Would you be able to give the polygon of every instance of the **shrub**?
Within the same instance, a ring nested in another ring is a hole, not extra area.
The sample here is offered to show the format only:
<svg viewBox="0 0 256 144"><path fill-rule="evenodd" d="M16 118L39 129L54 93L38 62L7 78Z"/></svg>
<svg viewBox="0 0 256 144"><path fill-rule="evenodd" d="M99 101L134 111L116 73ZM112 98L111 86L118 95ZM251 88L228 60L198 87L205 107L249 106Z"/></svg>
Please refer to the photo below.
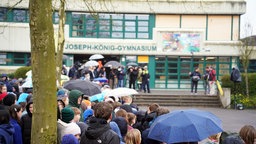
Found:
<svg viewBox="0 0 256 144"><path fill-rule="evenodd" d="M8 76L8 78L13 79L14 77L14 73L9 73Z"/></svg>
<svg viewBox="0 0 256 144"><path fill-rule="evenodd" d="M24 78L22 79L26 78L26 74L30 69L31 71L31 67L29 66L23 66L25 67L21 67L16 70L14 74L14 77L17 78Z"/></svg>
<svg viewBox="0 0 256 144"><path fill-rule="evenodd" d="M238 83L236 83L236 88L235 90L234 84L230 79L230 75L226 75L221 78L222 86L222 87L231 88L231 94L239 94L246 95L246 90L245 77L243 73L242 75L242 82ZM256 78L256 73L249 73L248 75L249 91L249 95L255 97L256 95L256 82L255 84Z"/></svg>
<svg viewBox="0 0 256 144"><path fill-rule="evenodd" d="M235 99L236 97L236 103L238 104L242 104L245 106L243 107L250 108L256 108L256 96L253 96L249 97L249 98L244 95L240 94L236 94L238 95L232 95L231 98L231 105L234 106Z"/></svg>

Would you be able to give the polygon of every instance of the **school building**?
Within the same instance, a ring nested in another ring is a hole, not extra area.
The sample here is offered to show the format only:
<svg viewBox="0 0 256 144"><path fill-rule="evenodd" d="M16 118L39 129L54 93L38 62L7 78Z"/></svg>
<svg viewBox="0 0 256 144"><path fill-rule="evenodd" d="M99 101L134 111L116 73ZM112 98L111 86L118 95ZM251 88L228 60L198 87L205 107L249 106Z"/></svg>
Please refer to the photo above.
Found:
<svg viewBox="0 0 256 144"><path fill-rule="evenodd" d="M108 1L96 0L84 2L83 0L67 0L66 5L66 16L64 53L67 57L65 61L66 66L71 66L76 61L82 62L87 59L93 54L101 54L105 57L104 61L112 60L116 60L125 65L129 62L135 62L142 66L147 65L150 73L150 87L154 89L190 89L190 81L188 73L196 67L200 68L202 74L206 66L213 66L216 70L218 80L222 76L231 72L232 67L238 63L239 57L238 44L240 28L240 16L246 12L246 4L245 0L189 0L185 1L179 0L112 0ZM10 0L1 0L0 7L0 70L15 69L20 66L24 66L30 57L29 13L28 8L28 0L24 0L13 8L15 2ZM53 20L55 31L55 36L57 39L58 21L58 14L56 10L53 15ZM54 7L58 7L58 3L53 3Z"/></svg>

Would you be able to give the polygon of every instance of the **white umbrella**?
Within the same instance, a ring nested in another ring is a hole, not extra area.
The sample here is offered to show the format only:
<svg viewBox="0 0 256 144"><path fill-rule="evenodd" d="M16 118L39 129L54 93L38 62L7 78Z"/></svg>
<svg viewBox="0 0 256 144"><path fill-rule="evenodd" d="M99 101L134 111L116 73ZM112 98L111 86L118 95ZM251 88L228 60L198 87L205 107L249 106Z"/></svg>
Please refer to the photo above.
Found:
<svg viewBox="0 0 256 144"><path fill-rule="evenodd" d="M136 94L138 94L138 92L136 90L128 88L117 88L112 90L105 93L107 94L104 96L112 96L116 97L129 96Z"/></svg>
<svg viewBox="0 0 256 144"><path fill-rule="evenodd" d="M32 70L29 70L26 74L27 77L31 77L32 75Z"/></svg>
<svg viewBox="0 0 256 144"><path fill-rule="evenodd" d="M27 79L29 80L25 80L27 81L20 86L23 88L33 88L32 81L32 79Z"/></svg>
<svg viewBox="0 0 256 144"><path fill-rule="evenodd" d="M100 54L95 54L91 56L90 56L89 60L93 60L102 59L104 58L104 56Z"/></svg>
<svg viewBox="0 0 256 144"><path fill-rule="evenodd" d="M86 67L98 66L99 65L97 61L90 60L92 61L88 61L82 66L83 68Z"/></svg>

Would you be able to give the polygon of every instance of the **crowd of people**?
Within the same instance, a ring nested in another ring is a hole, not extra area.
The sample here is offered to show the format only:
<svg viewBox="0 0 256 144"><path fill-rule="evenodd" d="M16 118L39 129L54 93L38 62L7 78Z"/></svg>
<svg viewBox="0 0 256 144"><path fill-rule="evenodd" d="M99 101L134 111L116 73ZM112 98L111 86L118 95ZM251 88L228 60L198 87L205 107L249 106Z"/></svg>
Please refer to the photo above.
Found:
<svg viewBox="0 0 256 144"><path fill-rule="evenodd" d="M135 89L139 91L144 91L144 93L150 93L150 89L149 84L150 75L147 66L139 67L141 66L127 66L127 70L125 72L125 67L121 66L117 67L105 67L99 64L98 66L84 67L78 62L77 62L69 69L68 73L66 68L64 66L62 69L62 74L67 75L72 79L77 79L88 80L93 81L98 78L104 78L108 79L108 85L113 89L119 87L125 87L127 83L130 88Z"/></svg>
<svg viewBox="0 0 256 144"><path fill-rule="evenodd" d="M140 110L132 101L132 97L128 96L120 97L117 102L113 97L104 98L106 99L102 102L92 102L86 97L84 97L82 92L78 90L73 90L69 91L65 89L59 89L56 94L58 106L57 107L57 140L59 144L98 144L100 143L107 144L165 144L166 143L148 138L150 127L154 122L155 119L160 116L165 114L170 113L169 109L160 106L156 103L149 104L149 105L146 111ZM28 90L22 93L18 97L13 93L8 93L4 98L0 99L1 102L0 107L0 144L29 144L31 139L31 131L33 108L33 102L31 90ZM247 144L254 144L256 137L256 131L254 127L246 124L240 131L236 138L232 135L223 137L218 134L210 136L204 143L213 144L224 143L220 141L229 142L236 141L236 143ZM1 94L6 91L5 85L1 88ZM181 142L184 143L199 143L197 142Z"/></svg>
<svg viewBox="0 0 256 144"><path fill-rule="evenodd" d="M153 124L156 118L171 112L166 107L162 107L156 103L149 104L146 111L140 109L137 105L133 103L133 97L129 95L117 98L109 96L104 98L103 102L92 101L80 91L75 89L69 91L63 88L59 87L56 92L57 102L57 117L56 121L57 125L57 142L60 144L110 144L167 144L164 142L155 140L148 137L151 125ZM31 88L21 89L19 80L9 81L7 75L3 74L1 77L0 86L0 144L30 144L31 138L31 134L33 110L33 94ZM236 136L232 135L228 136L224 133L212 135L205 140L204 143L211 144L225 143L252 144L256 143L256 129L250 125L245 125ZM137 76L137 79L144 74L148 74L147 67L142 68L144 69L129 67L130 76L136 74L134 71L141 74ZM213 70L207 67L206 72L203 77L207 75L207 83L215 80L210 76ZM192 81L196 77L202 79L198 69L194 69L196 70L190 74ZM196 144L200 142L181 142L181 144L191 143ZM197 83L195 83L195 94L197 91L196 87ZM143 77L141 77L142 83L143 86ZM131 86L135 85L132 81ZM206 88L206 93L209 91Z"/></svg>

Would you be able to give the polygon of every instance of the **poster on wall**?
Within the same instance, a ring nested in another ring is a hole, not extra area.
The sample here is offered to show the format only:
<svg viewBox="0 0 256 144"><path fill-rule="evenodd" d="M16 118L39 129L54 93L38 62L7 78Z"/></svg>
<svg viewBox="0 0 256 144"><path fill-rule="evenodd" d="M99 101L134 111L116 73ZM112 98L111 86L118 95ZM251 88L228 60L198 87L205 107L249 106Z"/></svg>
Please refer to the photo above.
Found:
<svg viewBox="0 0 256 144"><path fill-rule="evenodd" d="M165 52L200 52L201 34L199 33L187 33L169 32L163 32L162 34L161 32L162 40L162 51Z"/></svg>

